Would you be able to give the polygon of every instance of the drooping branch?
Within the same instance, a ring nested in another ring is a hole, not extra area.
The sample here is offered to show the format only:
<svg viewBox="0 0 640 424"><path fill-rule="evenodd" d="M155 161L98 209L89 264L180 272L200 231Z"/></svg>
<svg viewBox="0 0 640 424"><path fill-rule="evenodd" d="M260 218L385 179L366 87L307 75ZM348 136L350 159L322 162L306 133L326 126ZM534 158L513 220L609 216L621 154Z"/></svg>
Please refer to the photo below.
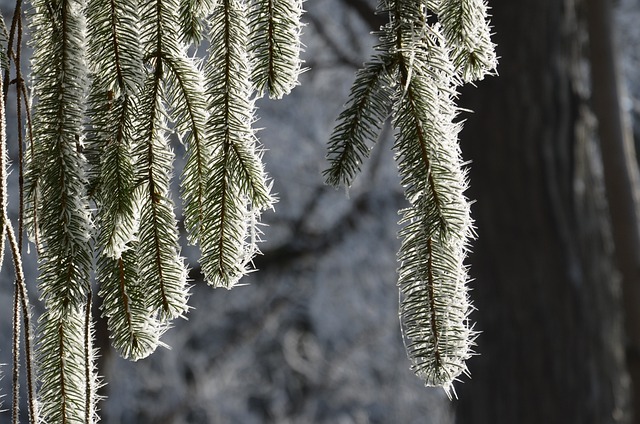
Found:
<svg viewBox="0 0 640 424"><path fill-rule="evenodd" d="M467 270L464 264L469 240L473 236L469 203L464 195L467 183L457 139L460 125L455 122L457 111L455 106L456 88L462 81L480 78L495 67L495 55L481 1L469 0L454 1L443 11L443 3L398 0L380 2L379 13L388 15L391 21L382 29L377 63L367 65L357 76L346 109L341 115L329 145L330 168L325 172L331 184L350 183L368 152L365 142L374 140L386 115L388 104L392 102L391 115L396 134L395 153L401 180L409 206L402 210L399 261L400 314L406 349L414 370L428 385L443 386L449 395L454 380L467 370L465 362L470 356L475 335L468 320L471 308L467 293Z"/></svg>

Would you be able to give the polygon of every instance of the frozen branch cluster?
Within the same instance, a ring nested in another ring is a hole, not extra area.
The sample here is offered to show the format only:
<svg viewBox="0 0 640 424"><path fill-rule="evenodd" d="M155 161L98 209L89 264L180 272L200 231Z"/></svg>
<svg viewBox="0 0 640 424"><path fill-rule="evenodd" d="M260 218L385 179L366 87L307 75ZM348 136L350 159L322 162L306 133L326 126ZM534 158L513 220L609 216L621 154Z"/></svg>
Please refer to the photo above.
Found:
<svg viewBox="0 0 640 424"><path fill-rule="evenodd" d="M275 202L262 160L262 149L253 129L255 94L281 98L296 85L301 63L299 58L302 0L150 0L140 1L87 0L34 0L29 24L33 35L33 136L27 145L25 188L27 228L39 254L39 286L46 310L39 323L37 351L40 415L42 422L97 422L96 401L100 382L94 363L93 320L91 316L93 262L103 317L107 318L112 344L123 357L136 360L150 355L160 343L160 337L172 320L185 314L189 292L185 262L180 254L178 224L170 191L175 157L168 141L175 132L185 147L186 163L180 177L185 225L190 243L199 245L202 253L200 261L206 282L215 287L232 288L247 272L260 240L259 214ZM187 52L206 38L210 47L205 59L191 57Z"/></svg>
<svg viewBox="0 0 640 424"><path fill-rule="evenodd" d="M213 287L233 288L249 271L260 240L260 214L275 204L254 125L256 97L281 98L299 84L302 0L32 0L28 15L31 34L33 109L21 73L22 2L18 2L10 31L0 30L0 43L8 44L0 61L5 73L1 117L12 71L16 74L19 126L25 110L26 150L20 157L21 205L17 235L7 215L5 123L0 120L1 238L7 235L16 271L14 310L14 422L18 422L20 317L24 325L30 422L91 423L98 421L98 390L103 383L97 372L93 307L97 296L112 344L122 357L135 361L153 353L173 320L186 314L190 292L187 267L180 251L178 218L170 186L177 172L187 240L201 249L200 266L205 280ZM466 367L475 335L467 319L470 309L464 260L473 231L465 192L467 180L459 149L456 92L461 82L476 80L493 71L496 64L484 0L382 0L378 12L389 15L389 23L381 29L377 54L357 75L350 99L329 142L327 183L350 186L389 115L396 133L395 154L408 206L402 210L399 261L400 313L406 348L416 373L429 385L445 386L446 391ZM28 298L20 261L23 223L39 255L39 291L44 306L32 350ZM185 149L185 167L176 171L170 139L175 134ZM36 351L34 372L30 352Z"/></svg>
<svg viewBox="0 0 640 424"><path fill-rule="evenodd" d="M400 211L402 228L399 234L402 241L398 256L399 262L400 316L407 352L416 373L428 386L443 386L448 393L460 374L467 372L465 361L471 356L475 334L468 319L471 308L466 287L468 278L464 263L473 229L468 200L464 196L467 179L457 139L461 124L455 121L458 111L455 105L457 87L463 82L481 79L495 70L496 59L487 18L487 5L481 0L452 0L432 1L410 0L387 0L380 3L378 11L389 16L389 23L381 29L377 54L357 75L347 104L330 139L328 154L330 166L325 172L327 183L350 185L370 151L387 117L391 116L396 141L394 149L402 183L409 206Z"/></svg>

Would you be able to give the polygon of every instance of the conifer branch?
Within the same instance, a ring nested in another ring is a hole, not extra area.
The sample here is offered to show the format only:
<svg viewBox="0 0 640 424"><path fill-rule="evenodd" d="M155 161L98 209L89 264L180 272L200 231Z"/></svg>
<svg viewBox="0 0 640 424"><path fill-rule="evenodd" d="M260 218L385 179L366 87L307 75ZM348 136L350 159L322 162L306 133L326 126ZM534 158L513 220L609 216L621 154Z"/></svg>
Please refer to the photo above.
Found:
<svg viewBox="0 0 640 424"><path fill-rule="evenodd" d="M164 57L168 86L168 94L169 102L173 107L172 116L176 123L175 131L182 136L182 141L185 146L187 159L183 172L181 186L184 205L184 218L189 240L195 244L200 240L202 223L212 219L212 212L204 206L207 194L207 183L213 147L210 139L206 133L207 110L206 101L203 89L204 82L200 72L195 63L185 57Z"/></svg>
<svg viewBox="0 0 640 424"><path fill-rule="evenodd" d="M217 0L180 0L179 10L181 34L181 41L190 44L198 45L201 42L205 28L204 22L206 17L211 13L216 4Z"/></svg>
<svg viewBox="0 0 640 424"><path fill-rule="evenodd" d="M98 244L102 253L117 258L135 236L137 228L136 201L134 194L134 175L132 159L132 147L135 141L137 108L136 101L140 89L143 72L142 55L139 46L138 11L136 2L108 0L90 0L87 9L88 25L87 44L87 58L92 74L92 82L88 102L91 121L88 133L87 154L89 166L89 191L97 202Z"/></svg>
<svg viewBox="0 0 640 424"><path fill-rule="evenodd" d="M139 165L137 171L139 181L143 181L141 188L141 201L138 252L139 275L143 286L147 287L148 302L151 308L158 313L162 323L182 315L187 309L188 290L186 286L187 273L183 259L179 254L178 232L174 208L169 191L172 171L173 155L166 138L166 111L162 100L166 98L165 81L168 66L164 63L167 58L178 57L183 53L178 38L178 4L174 1L153 0L145 2L142 7L141 24L144 57L148 62L150 71L142 91L140 107L143 132L135 153Z"/></svg>
<svg viewBox="0 0 640 424"><path fill-rule="evenodd" d="M92 359L84 356L84 306L90 290L89 277L92 256L88 242L91 226L85 189L84 160L82 153L82 130L85 77L84 48L84 20L81 14L83 3L73 0L51 2L37 0L34 4L34 13L31 27L35 29L33 61L34 93L38 100L35 109L35 134L33 147L35 155L28 164L32 170L32 185L37 185L40 199L38 228L41 234L39 283L46 310L41 320L38 354L42 387L40 392L43 420L50 422L82 421L88 419L85 412L96 408L92 405L86 405L86 391L94 382L85 381L85 362Z"/></svg>
<svg viewBox="0 0 640 424"><path fill-rule="evenodd" d="M462 194L466 186L463 173L459 168L460 161L447 147L438 144L457 132L450 135L437 128L438 122L420 111L429 100L416 78L410 84L397 116L408 117L396 121L400 133L396 146L399 154L400 168L408 199L413 199L411 206L404 210L401 222L405 227L399 232L402 242L398 257L400 262L398 283L402 294L401 318L409 356L412 361L414 370L428 385L443 386L447 392L458 375L466 370L465 362L471 355L470 349L474 336L467 322L470 307L466 293L466 269L463 264L470 228L469 207Z"/></svg>
<svg viewBox="0 0 640 424"><path fill-rule="evenodd" d="M466 291L467 275L463 264L471 231L470 207L463 194L467 185L457 142L459 126L453 122L456 115L454 100L457 82L453 66L444 47L444 38L438 34L437 28L420 28L415 22L426 22L426 18L418 19L420 10L407 8L399 11L398 25L400 73L394 123L398 131L395 147L402 184L411 206L403 211L400 252L399 285L402 297L400 314L408 353L416 373L427 385L442 386L449 393L456 378L466 370L465 361L470 357L474 334L468 324L469 304Z"/></svg>
<svg viewBox="0 0 640 424"><path fill-rule="evenodd" d="M120 257L129 244L135 237L138 225L138 218L137 213L138 201L135 191L133 156L132 150L135 130L132 123L135 107L132 96L124 95L114 100L109 118L116 121L105 122L108 126L102 135L110 138L102 139L102 143L93 144L92 149L101 144L102 149L96 149L99 154L99 172L95 171L98 180L94 186L97 206L98 207L96 221L99 228L98 243L102 254L115 258ZM93 116L99 116L96 112Z"/></svg>
<svg viewBox="0 0 640 424"><path fill-rule="evenodd" d="M391 105L391 87L393 83L391 75L395 66L390 60L385 63L383 56L369 63L356 74L356 79L351 89L347 105L338 118L329 142L327 157L329 168L323 172L327 183L334 186L342 184L349 187L365 160L369 155L370 149L369 145L375 142L390 111Z"/></svg>
<svg viewBox="0 0 640 424"><path fill-rule="evenodd" d="M143 137L135 152L139 166L140 179L145 183L141 186L142 194L138 249L139 275L141 283L147 289L148 301L152 308L159 313L162 321L167 321L180 316L186 311L188 294L186 286L186 270L183 259L179 254L178 234L172 201L169 196L169 185L172 168L173 155L164 134L165 125L163 118L164 112L161 100L161 86L162 64L161 60L156 60L155 69L143 91L141 109L145 115L143 119L144 129Z"/></svg>
<svg viewBox="0 0 640 424"><path fill-rule="evenodd" d="M238 184L241 194L247 197L254 207L264 209L271 207L274 200L269 193L270 189L261 159L261 152L252 125L255 120L254 114L255 106L251 98L250 69L247 48L248 43L246 6L239 0L222 0L219 12L213 14L210 49L206 72L206 79L209 114L208 128L212 142L219 154L224 145L230 147L229 159L234 161L229 171L234 175L234 183Z"/></svg>
<svg viewBox="0 0 640 424"><path fill-rule="evenodd" d="M114 347L124 358L134 360L145 358L153 352L159 344L159 338L163 331L152 310L147 306L146 301L145 287L141 285L138 273L137 256L137 246L133 245L130 249L123 252L120 258L116 259L105 256L98 257L97 280L100 286L99 294L103 299L102 309L103 316L107 318L110 335Z"/></svg>
<svg viewBox="0 0 640 424"><path fill-rule="evenodd" d="M367 65L358 74L346 108L340 116L329 144L330 167L325 173L328 183L348 185L359 170L361 162L368 153L366 142L376 137L390 101L394 104L391 110L396 136L394 148L403 187L410 206L402 210L399 259L400 319L407 352L415 372L428 385L443 386L449 395L454 380L467 370L465 362L472 354L471 349L475 336L467 319L471 308L467 293L467 270L463 263L468 249L468 241L473 235L469 204L464 195L467 183L457 139L461 124L454 123L457 113L455 105L456 87L461 84L461 79L478 78L481 72L468 63L459 62L460 48L486 49L487 66L496 66L492 43L476 46L481 40L464 40L441 34L439 24L428 23L428 13L440 13L439 18L447 17L447 0L436 2L417 0L387 0L381 2L378 11L389 15L390 21L382 30L377 63ZM488 28L483 14L482 27Z"/></svg>
<svg viewBox="0 0 640 424"><path fill-rule="evenodd" d="M71 306L62 314L51 308L45 311L41 318L41 323L38 354L38 366L41 383L40 392L42 418L47 422L64 423L82 423L91 422L85 411L94 409L94 405L87 405L87 388L96 382L86 380L86 368L94 365L86 363L92 359L85 356L85 309L83 305L79 307Z"/></svg>
<svg viewBox="0 0 640 424"><path fill-rule="evenodd" d="M211 167L215 171L211 176L210 195L216 201L209 201L207 205L216 215L216 220L204 227L206 237L201 244L202 254L200 262L204 276L209 283L215 287L232 288L241 277L247 273L246 266L255 251L248 250L253 246L244 244L248 234L246 212L246 205L239 201L240 194L237 187L232 184L229 168L230 145L224 145Z"/></svg>
<svg viewBox="0 0 640 424"><path fill-rule="evenodd" d="M73 0L62 0L55 11L50 4L36 4L36 12L32 26L48 26L50 31L40 31L34 41L34 92L38 99L35 110L36 116L35 152L37 156L30 164L31 168L40 170L39 187L41 198L41 219L39 223L43 248L41 253L40 284L43 298L49 307L78 307L83 304L89 285L89 269L91 265L91 253L88 245L89 233L91 227L85 190L84 159L81 150L82 109L84 74L83 48L81 31L83 27L82 18L78 13L81 5Z"/></svg>
<svg viewBox="0 0 640 424"><path fill-rule="evenodd" d="M236 0L221 0L212 14L209 59L206 65L207 96L209 107L208 133L214 147L210 178L208 184L210 194L207 205L213 212L213 220L202 224L205 237L201 238L201 264L206 279L211 285L231 288L247 271L246 267L257 251L256 242L260 233L257 224L260 210L270 207L273 202L254 132L251 125L254 120L249 79L250 69L247 52L247 11L243 2Z"/></svg>
<svg viewBox="0 0 640 424"><path fill-rule="evenodd" d="M497 65L497 59L495 53L495 46L490 39L491 31L488 20L486 0L441 0L438 10L438 16L443 28L443 33L449 44L453 49L453 55L452 60L457 71L465 82L483 79L485 75L494 72Z"/></svg>
<svg viewBox="0 0 640 424"><path fill-rule="evenodd" d="M261 95L268 91L270 98L280 98L289 93L298 83L298 77L301 70L300 52L301 48L300 36L302 27L301 16L303 12L302 0L256 0L252 5L248 18L251 29L251 36L249 46L253 59L253 68L251 79L257 91Z"/></svg>

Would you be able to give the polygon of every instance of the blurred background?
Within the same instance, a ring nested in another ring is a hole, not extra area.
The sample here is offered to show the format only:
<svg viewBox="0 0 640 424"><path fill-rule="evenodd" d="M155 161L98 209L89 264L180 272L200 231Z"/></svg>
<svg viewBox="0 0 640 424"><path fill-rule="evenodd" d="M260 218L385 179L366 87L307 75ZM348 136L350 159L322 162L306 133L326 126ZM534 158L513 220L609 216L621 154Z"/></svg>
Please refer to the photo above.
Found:
<svg viewBox="0 0 640 424"><path fill-rule="evenodd" d="M405 205L391 149L393 132L387 124L363 171L347 194L323 185L326 144L358 68L370 57L376 39L369 33L383 25L385 17L373 15L377 0L306 0L304 40L307 71L292 94L280 101L259 100L259 135L266 150L265 160L279 200L274 211L265 212L263 255L255 259L258 270L243 280L246 285L227 291L210 289L199 279L196 249L185 246L183 252L193 269L192 311L164 335L168 347L135 364L116 357L99 325L100 367L107 383L101 408L103 423L398 423L403 424L636 423L633 385L640 386L640 251L637 212L638 180L632 133L640 134L640 2L633 0L489 0L499 59L498 75L461 90L460 103L465 126L461 136L463 157L470 162L471 198L478 236L469 259L475 327L480 331L475 355L468 364L471 375L456 385L458 399L448 400L441 389L424 387L409 367L400 335L396 267L398 209ZM12 273L3 268L0 291L0 363L10 364ZM41 311L34 284L30 285L36 316ZM1 381L3 393L10 393L8 377ZM33 253L29 281L35 281ZM0 422L8 422L9 414L0 412Z"/></svg>

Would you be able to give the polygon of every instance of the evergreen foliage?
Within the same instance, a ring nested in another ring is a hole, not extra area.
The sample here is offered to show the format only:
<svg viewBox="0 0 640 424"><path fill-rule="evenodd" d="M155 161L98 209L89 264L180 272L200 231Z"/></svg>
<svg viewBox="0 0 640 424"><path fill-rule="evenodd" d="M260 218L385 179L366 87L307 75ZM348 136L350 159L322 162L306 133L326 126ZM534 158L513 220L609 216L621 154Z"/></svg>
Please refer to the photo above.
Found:
<svg viewBox="0 0 640 424"><path fill-rule="evenodd" d="M457 377L467 371L465 362L471 355L475 334L467 318L471 309L467 292L467 270L463 262L468 250L468 241L473 235L469 203L464 195L467 180L457 141L460 124L455 122L457 111L455 104L456 88L463 82L481 78L495 69L496 61L486 16L486 6L482 1L466 0L431 2L415 0L381 1L378 12L389 14L390 21L380 32L379 53L357 75L347 104L330 139L328 153L329 167L325 172L327 183L350 185L390 113L396 133L395 152L402 183L409 206L402 210L399 259L400 318L408 354L415 372L428 386L443 386L448 393Z"/></svg>
<svg viewBox="0 0 640 424"><path fill-rule="evenodd" d="M92 301L97 290L114 348L124 357L135 361L152 354L172 320L187 313L189 292L185 262L180 254L178 223L170 187L175 170L170 138L175 133L186 150L186 164L179 174L187 241L200 246L203 278L214 287L232 288L249 270L260 240L260 214L275 203L262 160L262 149L254 130L256 94L279 98L293 90L300 72L302 0L59 0L32 0L29 26L32 36L33 127L29 106L18 104L27 112L24 193L26 208L17 232L22 233L23 220L39 255L39 291L45 309L37 331L37 378L31 370L30 314L20 260L21 248L7 214L4 120L1 124L2 231L7 233L16 268L16 299L14 307L14 344L19 343L19 316L24 318L31 422L96 423L99 379L94 361ZM408 203L402 214L399 284L402 300L400 312L407 350L416 372L428 384L450 388L470 355L474 334L468 322L469 305L464 259L473 229L464 192L467 183L457 142L456 87L463 81L481 78L496 66L483 0L438 1L384 0L378 8L391 19L381 31L377 55L357 75L349 100L329 142L327 183L350 185L389 115L396 132L395 152ZM27 95L20 76L21 2L10 32L0 31L1 63L8 76L10 60L14 65L19 95ZM206 38L209 46L204 59L188 55ZM40 412L33 397L36 377ZM439 23L430 23L435 12Z"/></svg>
<svg viewBox="0 0 640 424"><path fill-rule="evenodd" d="M208 185L210 195L206 201L205 208L213 215L204 225L204 236L201 240L202 250L201 264L205 277L213 286L231 288L246 271L246 266L257 251L256 241L259 235L259 230L256 225L260 210L270 207L273 202L261 160L260 152L252 127L254 106L251 99L250 66L248 51L247 17L248 9L242 0L220 0L211 20L209 59L206 65L207 97L210 114L207 127L213 150L211 173Z"/></svg>
<svg viewBox="0 0 640 424"><path fill-rule="evenodd" d="M86 192L85 159L81 152L83 140L84 86L86 79L84 61L84 19L81 3L74 0L61 0L57 2L35 1L32 27L38 29L34 34L33 68L35 97L33 155L27 164L32 179L31 186L37 186L38 203L32 201L32 213L39 218L33 231L39 234L39 287L46 311L40 319L38 355L38 366L42 384L40 392L41 414L46 422L87 422L95 412L95 404L86 403L91 399L87 394L95 391L97 377L90 362L94 356L85 356L84 351L93 349L85 337L85 313L87 298L90 294L90 273L92 257L89 241L91 229L89 206Z"/></svg>
<svg viewBox="0 0 640 424"><path fill-rule="evenodd" d="M253 3L249 18L251 27L251 39L250 48L254 61L252 80L259 93L269 92L271 98L280 98L289 93L297 82L297 77L301 69L301 62L299 58L302 7L302 0L257 0Z"/></svg>
<svg viewBox="0 0 640 424"><path fill-rule="evenodd" d="M163 327L146 301L146 289L140 281L137 260L137 246L134 242L130 249L122 253L121 257L114 259L105 255L99 257L96 271L98 284L100 288L99 293L103 300L102 307L103 313L108 319L108 326L114 348L125 358L135 360L143 358L151 354L160 343L159 339L166 327Z"/></svg>

